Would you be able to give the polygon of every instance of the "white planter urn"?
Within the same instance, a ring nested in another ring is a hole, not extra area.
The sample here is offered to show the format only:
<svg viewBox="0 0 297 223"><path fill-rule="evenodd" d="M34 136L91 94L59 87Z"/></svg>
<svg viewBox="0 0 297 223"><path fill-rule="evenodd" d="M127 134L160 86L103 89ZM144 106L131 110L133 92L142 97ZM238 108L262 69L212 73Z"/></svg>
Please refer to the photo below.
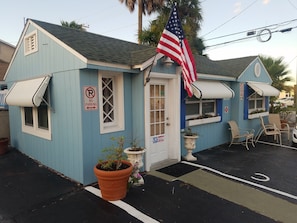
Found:
<svg viewBox="0 0 297 223"><path fill-rule="evenodd" d="M139 174L139 170L142 166L143 168L143 156L146 151L144 148L141 148L137 150L133 149L130 147L129 147L124 150L125 155L126 153L127 155L129 163L130 161L134 167L133 175L140 177L139 178L137 183L135 183L133 184L137 186L145 184L144 183L144 180L142 176Z"/></svg>
<svg viewBox="0 0 297 223"><path fill-rule="evenodd" d="M187 155L185 156L184 157L185 160L190 161L195 161L198 159L192 155L192 151L196 148L196 141L198 137L198 135L184 135L184 145L186 150L187 148Z"/></svg>

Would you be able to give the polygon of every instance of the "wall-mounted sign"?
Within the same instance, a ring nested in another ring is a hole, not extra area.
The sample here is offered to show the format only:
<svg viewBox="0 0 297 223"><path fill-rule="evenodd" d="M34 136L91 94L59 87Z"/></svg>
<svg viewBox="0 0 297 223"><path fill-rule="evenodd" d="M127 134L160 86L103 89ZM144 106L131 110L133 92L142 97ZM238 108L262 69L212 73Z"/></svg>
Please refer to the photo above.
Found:
<svg viewBox="0 0 297 223"><path fill-rule="evenodd" d="M224 107L224 112L227 113L229 112L229 107L227 106Z"/></svg>
<svg viewBox="0 0 297 223"><path fill-rule="evenodd" d="M97 88L94 86L84 86L83 90L84 100L84 109L88 111L91 110L97 110L98 108L98 99Z"/></svg>
<svg viewBox="0 0 297 223"><path fill-rule="evenodd" d="M243 100L244 96L244 83L240 83L240 100Z"/></svg>

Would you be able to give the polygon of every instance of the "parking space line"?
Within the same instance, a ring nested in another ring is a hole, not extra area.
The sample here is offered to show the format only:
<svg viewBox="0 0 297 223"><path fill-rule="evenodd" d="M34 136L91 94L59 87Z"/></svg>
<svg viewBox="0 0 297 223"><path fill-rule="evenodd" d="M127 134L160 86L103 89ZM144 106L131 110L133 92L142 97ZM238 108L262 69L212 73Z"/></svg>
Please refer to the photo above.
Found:
<svg viewBox="0 0 297 223"><path fill-rule="evenodd" d="M274 143L262 141L260 140L256 143L260 143L268 145L277 146L289 149L296 150L297 150L297 148L295 147L283 144L282 145Z"/></svg>
<svg viewBox="0 0 297 223"><path fill-rule="evenodd" d="M145 223L158 223L160 222L146 215L138 210L132 206L126 203L121 200L116 200L118 201L107 201L115 205L124 210L132 216L136 218ZM102 198L102 195L100 190L96 188L91 186L88 186L84 189L95 195L101 198Z"/></svg>
<svg viewBox="0 0 297 223"><path fill-rule="evenodd" d="M182 163L194 166L202 169L207 170L214 173L227 178L243 183L268 191L284 196L292 199L297 200L297 196L275 189L269 187L256 183L237 177L227 174L212 168L198 164L185 161L181 161L181 163Z"/></svg>

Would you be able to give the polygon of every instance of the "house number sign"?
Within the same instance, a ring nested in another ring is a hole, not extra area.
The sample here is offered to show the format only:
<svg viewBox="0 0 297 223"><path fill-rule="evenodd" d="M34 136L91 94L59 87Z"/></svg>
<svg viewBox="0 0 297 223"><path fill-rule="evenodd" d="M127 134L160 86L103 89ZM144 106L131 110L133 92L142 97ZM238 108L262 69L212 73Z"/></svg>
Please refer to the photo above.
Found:
<svg viewBox="0 0 297 223"><path fill-rule="evenodd" d="M84 98L84 109L88 111L93 110L97 110L98 108L98 99L97 88L94 86L84 86L83 90Z"/></svg>

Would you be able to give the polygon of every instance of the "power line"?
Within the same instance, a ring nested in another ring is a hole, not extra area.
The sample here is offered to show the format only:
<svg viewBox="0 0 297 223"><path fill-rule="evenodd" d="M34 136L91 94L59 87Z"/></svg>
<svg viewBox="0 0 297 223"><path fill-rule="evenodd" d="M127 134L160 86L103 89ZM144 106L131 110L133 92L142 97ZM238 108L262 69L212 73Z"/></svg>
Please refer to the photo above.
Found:
<svg viewBox="0 0 297 223"><path fill-rule="evenodd" d="M234 33L221 36L215 37L205 40L204 39L205 43L207 41L223 38L231 36L240 34L250 32L248 31L253 31L265 29L266 28L275 29L281 26L287 25L293 22L297 21L297 19L292 19L294 20L290 20L283 22L279 23L266 26L256 28ZM269 28L272 27L275 26L275 28Z"/></svg>
<svg viewBox="0 0 297 223"><path fill-rule="evenodd" d="M266 28L259 31L257 35L248 36L246 37L237 39L224 42L208 46L204 47L207 48L213 47L217 46L224 45L231 43L233 43L249 39L256 37L257 37L258 40L262 42L266 42L270 40L273 33L279 32L284 33L292 30L297 28L297 26L293 27L292 27L284 29L272 31ZM262 38L261 40L261 36L267 36L267 34L269 35L267 39L263 40ZM265 33L266 32L268 33Z"/></svg>
<svg viewBox="0 0 297 223"><path fill-rule="evenodd" d="M256 0L253 2L245 8L239 13L236 15L232 17L228 20L222 24L210 31L202 36L201 38L206 37L204 36L208 35L216 30L220 28L234 19L240 15L254 4L259 0Z"/></svg>
<svg viewBox="0 0 297 223"><path fill-rule="evenodd" d="M291 5L291 6L297 10L297 7L289 0L288 1Z"/></svg>

